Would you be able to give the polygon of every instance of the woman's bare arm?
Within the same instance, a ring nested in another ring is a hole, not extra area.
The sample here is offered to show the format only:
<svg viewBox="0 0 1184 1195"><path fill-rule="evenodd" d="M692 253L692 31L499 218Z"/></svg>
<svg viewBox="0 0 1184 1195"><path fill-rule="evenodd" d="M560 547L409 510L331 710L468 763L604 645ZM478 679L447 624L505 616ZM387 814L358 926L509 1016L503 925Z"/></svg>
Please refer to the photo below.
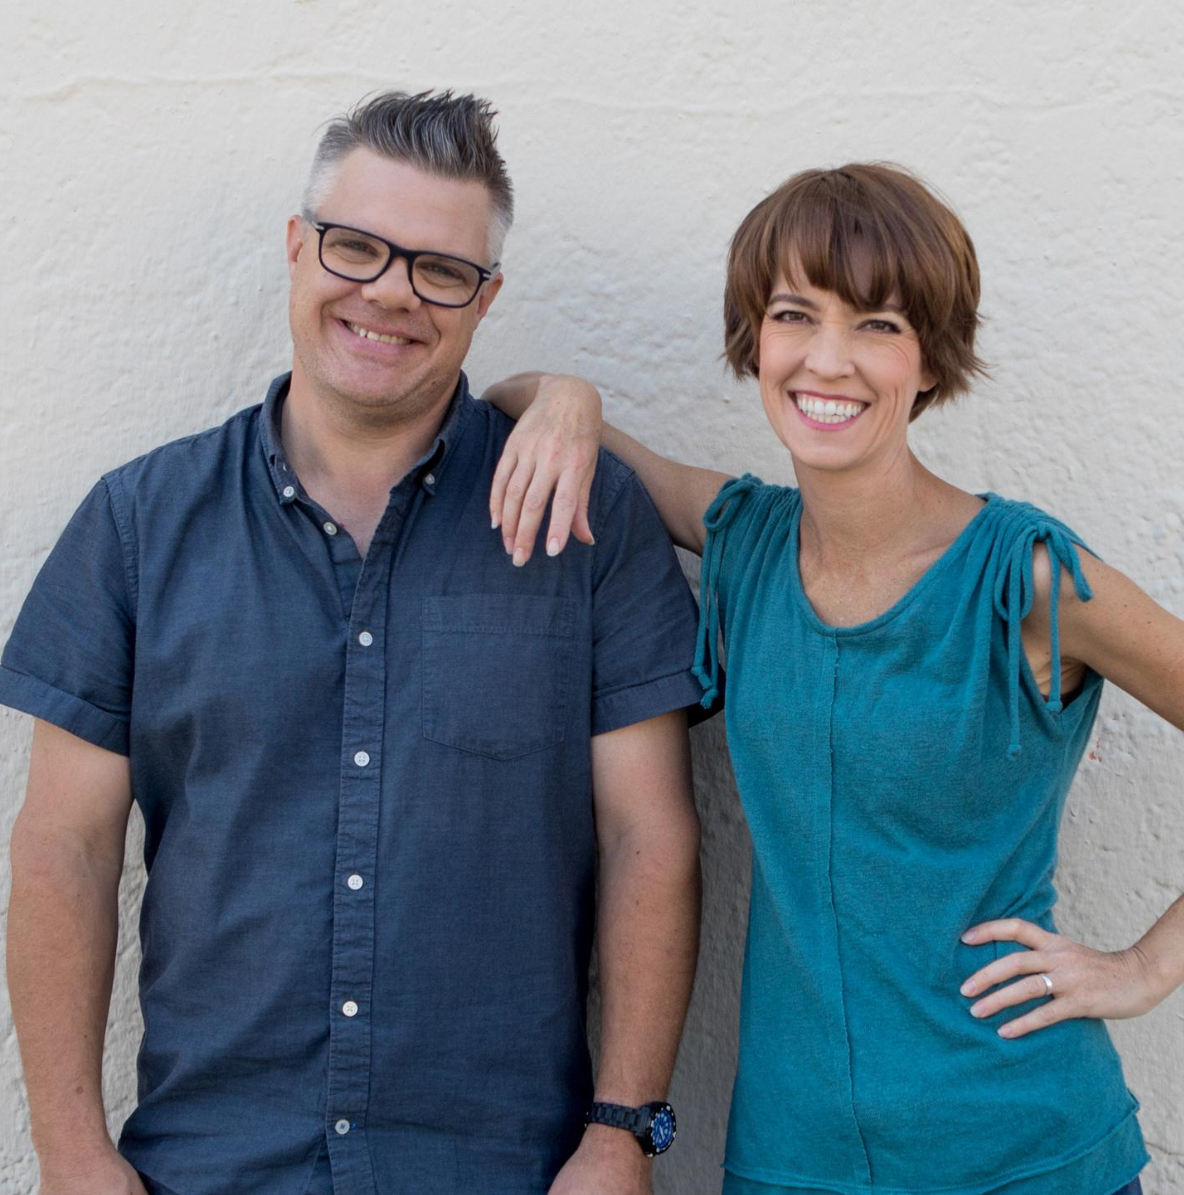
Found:
<svg viewBox="0 0 1184 1195"><path fill-rule="evenodd" d="M522 373L495 384L482 396L519 422L507 443L494 477L490 502L492 525L501 528L507 549L519 566L531 556L548 500L553 503L546 550L550 556L562 551L570 533L583 542L593 542L587 519L588 498L596 466L597 450L602 444L636 471L651 496L674 543L701 555L705 538L702 516L729 475L716 471L688 466L662 457L619 430L601 422L601 396L590 383L573 376Z"/></svg>
<svg viewBox="0 0 1184 1195"><path fill-rule="evenodd" d="M964 939L976 945L991 941L1017 941L1030 949L1008 954L969 977L962 994L980 997L971 1009L975 1016L987 1016L1030 999L1052 995L1035 1009L1001 1027L1001 1036L1016 1037L1072 1017L1124 1018L1139 1015L1156 1006L1184 982L1184 899L1181 895L1130 949L1113 952L1097 951L1017 918L989 922L969 929ZM1080 564L1094 596L1081 602L1073 585L1062 578L1058 608L1063 675L1081 675L1083 666L1090 667L1184 731L1184 622L1160 606L1122 573L1083 551ZM1051 567L1046 551L1034 553L1034 599L1032 612L1025 624L1025 640L1041 648L1037 663L1051 657L1051 621L1048 610L1051 587Z"/></svg>

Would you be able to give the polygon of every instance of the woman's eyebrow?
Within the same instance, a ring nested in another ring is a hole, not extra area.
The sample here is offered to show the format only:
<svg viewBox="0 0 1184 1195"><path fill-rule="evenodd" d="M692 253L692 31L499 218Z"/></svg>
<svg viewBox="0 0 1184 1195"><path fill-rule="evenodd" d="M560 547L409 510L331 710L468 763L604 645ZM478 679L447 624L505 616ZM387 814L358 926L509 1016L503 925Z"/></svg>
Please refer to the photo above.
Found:
<svg viewBox="0 0 1184 1195"><path fill-rule="evenodd" d="M778 292L770 296L769 303L780 301L790 302L807 308L815 311L819 310L818 305L800 295L788 292Z"/></svg>
<svg viewBox="0 0 1184 1195"><path fill-rule="evenodd" d="M815 303L798 294L790 292L777 292L770 296L769 303L780 301L793 303L813 311L819 311L819 306ZM905 317L907 313L897 303L885 302L876 306L867 308L866 311L870 312L889 311Z"/></svg>

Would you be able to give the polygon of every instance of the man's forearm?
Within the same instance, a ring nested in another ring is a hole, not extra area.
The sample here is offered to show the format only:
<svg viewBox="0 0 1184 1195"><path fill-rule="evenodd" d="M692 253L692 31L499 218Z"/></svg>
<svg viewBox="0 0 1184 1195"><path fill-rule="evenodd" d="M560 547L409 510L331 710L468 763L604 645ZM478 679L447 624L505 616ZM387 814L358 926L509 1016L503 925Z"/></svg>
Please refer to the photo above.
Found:
<svg viewBox="0 0 1184 1195"><path fill-rule="evenodd" d="M82 1166L114 1151L106 1126L101 1091L102 1050L113 975L118 919L118 888L123 860L97 857L76 840L48 835L17 820L12 843L12 885L8 923L7 970L14 1018L28 1090L33 1137L43 1168Z"/></svg>
<svg viewBox="0 0 1184 1195"><path fill-rule="evenodd" d="M602 853L600 878L599 947L602 1023L596 1099L633 1106L663 1098L667 1092L690 997L698 950L700 901L697 821L692 813L673 824L668 824L661 835L626 835Z"/></svg>

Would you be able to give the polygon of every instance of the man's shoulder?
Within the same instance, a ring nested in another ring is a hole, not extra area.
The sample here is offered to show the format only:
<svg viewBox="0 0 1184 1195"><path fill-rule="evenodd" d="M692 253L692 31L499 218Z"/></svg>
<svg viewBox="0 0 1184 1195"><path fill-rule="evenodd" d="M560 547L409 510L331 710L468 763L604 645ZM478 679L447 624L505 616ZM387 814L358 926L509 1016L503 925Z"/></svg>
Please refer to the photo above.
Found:
<svg viewBox="0 0 1184 1195"><path fill-rule="evenodd" d="M597 465L590 496L590 510L612 517L610 513L624 490L635 488L645 494L644 487L632 468L610 451L602 447L599 451ZM492 448L491 467L495 467L505 443L516 425L515 421L490 403L474 397L470 399L473 408L485 422L485 430Z"/></svg>
<svg viewBox="0 0 1184 1195"><path fill-rule="evenodd" d="M600 447L598 455L596 474L590 502L602 513L609 517L621 494L631 490L639 491L648 498L648 493L635 471L620 458L606 448Z"/></svg>
<svg viewBox="0 0 1184 1195"><path fill-rule="evenodd" d="M147 497L164 488L176 496L188 490L203 491L209 486L212 474L241 465L244 453L256 447L261 404L255 404L238 412L223 423L162 444L106 472L102 477L109 489L115 488L130 497Z"/></svg>

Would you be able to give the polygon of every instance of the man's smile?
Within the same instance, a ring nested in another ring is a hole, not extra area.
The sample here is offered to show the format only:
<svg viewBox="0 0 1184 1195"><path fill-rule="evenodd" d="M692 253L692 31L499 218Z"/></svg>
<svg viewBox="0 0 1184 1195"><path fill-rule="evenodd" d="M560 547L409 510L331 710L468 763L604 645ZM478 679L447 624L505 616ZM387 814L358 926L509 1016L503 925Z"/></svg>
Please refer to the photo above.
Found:
<svg viewBox="0 0 1184 1195"><path fill-rule="evenodd" d="M408 345L415 342L412 339L393 334L380 332L350 321L342 320L342 324L357 337L391 345Z"/></svg>

